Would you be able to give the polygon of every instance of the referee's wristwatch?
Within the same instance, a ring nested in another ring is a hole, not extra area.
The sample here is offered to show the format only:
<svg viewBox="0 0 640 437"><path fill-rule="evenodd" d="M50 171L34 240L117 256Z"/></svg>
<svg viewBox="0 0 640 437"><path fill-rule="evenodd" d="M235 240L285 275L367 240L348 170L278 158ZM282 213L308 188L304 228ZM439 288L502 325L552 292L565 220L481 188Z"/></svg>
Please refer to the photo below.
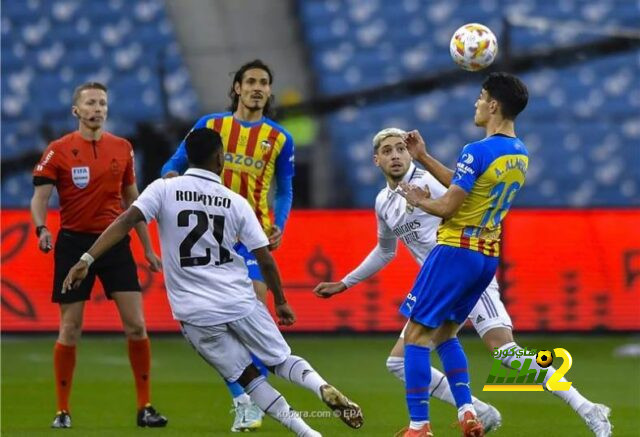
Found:
<svg viewBox="0 0 640 437"><path fill-rule="evenodd" d="M41 226L36 226L35 231L36 236L39 238L41 234L44 229L48 229L46 225L39 225Z"/></svg>

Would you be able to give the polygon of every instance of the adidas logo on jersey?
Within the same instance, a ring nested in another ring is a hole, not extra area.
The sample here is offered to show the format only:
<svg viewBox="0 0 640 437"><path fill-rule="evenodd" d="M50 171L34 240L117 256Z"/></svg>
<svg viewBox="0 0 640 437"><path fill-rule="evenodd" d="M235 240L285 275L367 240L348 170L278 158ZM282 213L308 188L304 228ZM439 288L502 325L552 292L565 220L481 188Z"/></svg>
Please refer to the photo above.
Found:
<svg viewBox="0 0 640 437"><path fill-rule="evenodd" d="M478 317L476 319L476 323L480 323L486 320L482 317L482 315L478 315Z"/></svg>

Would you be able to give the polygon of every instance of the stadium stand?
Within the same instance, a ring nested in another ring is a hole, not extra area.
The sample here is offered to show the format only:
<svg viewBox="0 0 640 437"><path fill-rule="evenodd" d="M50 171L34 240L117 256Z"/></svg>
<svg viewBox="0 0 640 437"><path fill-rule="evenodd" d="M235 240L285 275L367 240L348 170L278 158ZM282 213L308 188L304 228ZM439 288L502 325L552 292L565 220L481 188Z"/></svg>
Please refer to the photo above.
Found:
<svg viewBox="0 0 640 437"><path fill-rule="evenodd" d="M518 126L518 133L528 145L532 158L527 182L517 201L520 206L574 206L631 205L640 203L640 118L640 83L639 52L626 53L595 58L558 69L534 69L522 75L530 89L530 103ZM622 26L634 27L640 19L640 9L630 3L623 7L613 7L606 1L582 2L543 0L531 2L479 1L471 9L468 2L454 0L435 4L424 0L406 0L398 2L369 1L299 0L299 9L319 92L326 96L393 83L453 68L448 49L449 40L456 28L467 22L483 22L501 36L502 15L523 17L530 14L536 17L592 24L595 29ZM477 139L481 132L471 124L474 104L479 88L477 84L455 86L399 100L362 107L349 107L329 115L326 121L332 142L334 160L339 168L338 177L348 181L355 206L371 208L376 193L384 183L381 173L371 165L371 136L380 129L391 126L421 130L437 157L452 165L462 145ZM573 25L547 29L515 28L511 34L513 51L521 51L563 46L595 40L601 35L579 33Z"/></svg>
<svg viewBox="0 0 640 437"><path fill-rule="evenodd" d="M1 13L2 41L2 159L14 158L31 152L40 153L46 146L44 127L56 134L74 129L75 123L70 114L70 99L75 86L89 80L105 82L109 87L111 102L107 129L124 136L131 135L140 121L154 122L165 120L169 117L194 118L199 112L196 96L181 58L176 40L162 0L145 0L133 2L122 0L99 0L87 2L78 0L27 0L4 2ZM2 207L27 206L32 193L31 178L27 171L3 177L2 190ZM161 66L165 71L163 84L158 73ZM163 97L166 92L168 113L164 110Z"/></svg>
<svg viewBox="0 0 640 437"><path fill-rule="evenodd" d="M192 120L200 111L162 0L127 1L123 0L29 0L6 2L1 11L2 53L2 162L42 152L48 138L75 128L74 120L69 114L69 101L74 86L88 79L107 82L112 102L107 128L120 135L133 135L137 122L155 122L174 117ZM538 28L513 27L510 36L513 53L593 41L601 35L580 33L575 23L590 24L596 31L618 26L633 28L640 20L640 12L635 2L590 1L546 0L511 2L504 0L484 0L472 3L461 0L430 2L426 0L297 0L300 19L319 95L330 96L412 79L455 68L448 54L449 37L464 22L478 21L488 25L501 38L504 15L539 24ZM627 206L640 203L640 54L636 51L592 58L559 68L533 69L522 75L531 89L531 102L517 129L533 154L528 180L517 201L518 206ZM347 107L328 115L325 119L338 178L349 183L342 191L350 194L344 206L369 208L384 180L371 162L370 137L379 129L390 126L421 129L437 157L452 165L462 144L477 139L481 132L470 123L479 83L454 85L425 94L368 105ZM27 207L32 191L29 172L7 173L2 178L2 207ZM565 23L551 29L531 16ZM159 66L166 72L163 80L158 77Z"/></svg>

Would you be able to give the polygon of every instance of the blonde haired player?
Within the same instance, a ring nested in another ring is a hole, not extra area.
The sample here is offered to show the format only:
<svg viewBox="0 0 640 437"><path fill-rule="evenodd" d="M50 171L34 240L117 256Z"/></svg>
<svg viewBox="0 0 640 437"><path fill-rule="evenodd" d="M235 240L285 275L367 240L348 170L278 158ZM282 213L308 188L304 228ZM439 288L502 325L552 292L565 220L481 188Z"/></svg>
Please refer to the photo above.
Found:
<svg viewBox="0 0 640 437"><path fill-rule="evenodd" d="M387 186L381 190L376 199L375 206L378 231L378 243L361 264L338 282L324 282L317 285L314 291L318 296L327 298L346 290L380 271L395 258L398 239L402 241L418 264L422 264L436 244L436 231L441 219L416 208L412 208L396 190L401 181L429 189L433 198L441 197L447 189L427 171L420 169L412 163L412 155L416 157L425 151L424 141L417 131L408 132L395 128L388 128L380 131L373 138L374 161L383 173L387 181ZM468 317L477 332L490 351L500 350L521 349L513 337L511 319L500 297L498 284L495 276ZM587 424L596 436L606 436L608 408L591 402L573 387L568 391L558 391L552 392L570 405ZM431 379L429 390L432 396L456 406L446 376L435 367L431 367ZM473 397L473 404L486 432L494 430L501 425L501 415L493 406ZM391 351L386 363L389 371L404 382L404 329ZM506 356L501 360L508 368L514 356ZM547 380L556 369L550 368Z"/></svg>

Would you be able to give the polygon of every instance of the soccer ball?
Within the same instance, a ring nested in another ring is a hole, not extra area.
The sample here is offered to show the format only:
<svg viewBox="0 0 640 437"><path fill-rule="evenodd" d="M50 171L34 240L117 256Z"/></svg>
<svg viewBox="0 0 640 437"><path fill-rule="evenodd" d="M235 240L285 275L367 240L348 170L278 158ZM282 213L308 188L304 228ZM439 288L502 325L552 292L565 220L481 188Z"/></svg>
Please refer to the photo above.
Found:
<svg viewBox="0 0 640 437"><path fill-rule="evenodd" d="M553 357L551 351L547 350L542 350L537 353L536 358L536 362L540 367L545 368L549 367L552 363L553 361Z"/></svg>
<svg viewBox="0 0 640 437"><path fill-rule="evenodd" d="M475 23L470 23L462 26L455 32L450 42L450 53L455 63L465 70L472 71L480 70L490 65L494 60L498 51L497 39L491 30L487 27L481 24Z"/></svg>

